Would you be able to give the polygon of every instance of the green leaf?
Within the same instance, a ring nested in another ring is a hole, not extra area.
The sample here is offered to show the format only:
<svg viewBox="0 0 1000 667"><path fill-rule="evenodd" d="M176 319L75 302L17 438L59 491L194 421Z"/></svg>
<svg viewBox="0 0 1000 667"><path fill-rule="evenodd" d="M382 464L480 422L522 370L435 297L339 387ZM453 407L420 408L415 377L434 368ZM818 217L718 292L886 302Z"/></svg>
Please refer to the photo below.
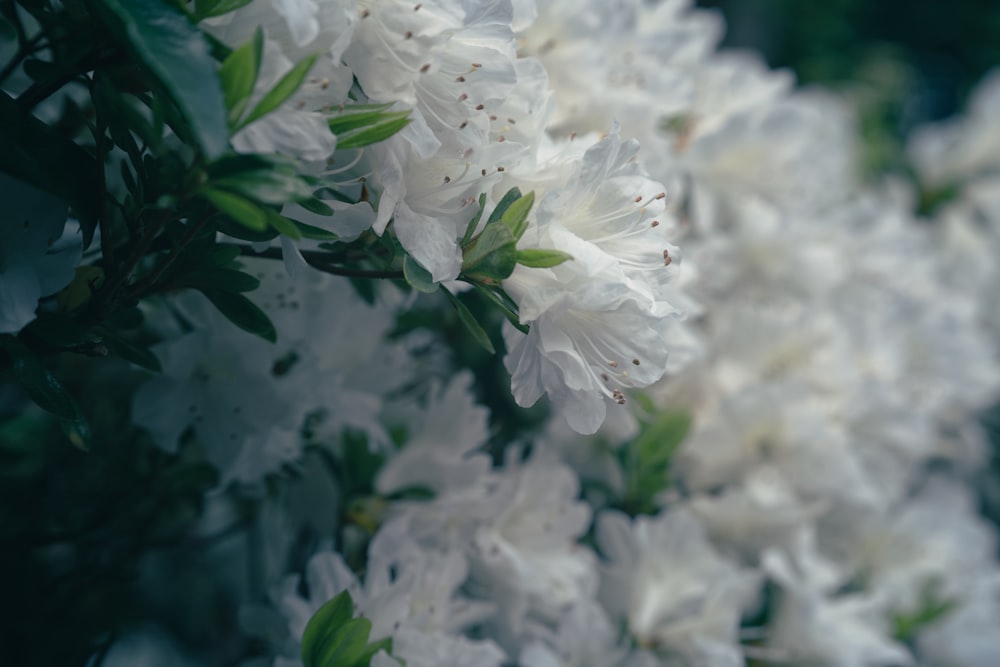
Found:
<svg viewBox="0 0 1000 667"><path fill-rule="evenodd" d="M236 260L241 254L240 248L234 245L220 245L214 245L211 249L211 259L212 263L218 266L226 266Z"/></svg>
<svg viewBox="0 0 1000 667"><path fill-rule="evenodd" d="M232 52L221 65L219 77L228 114L229 125L235 127L250 101L259 73L263 49L263 31L258 27L251 40Z"/></svg>
<svg viewBox="0 0 1000 667"><path fill-rule="evenodd" d="M365 105L351 105L337 111L327 119L332 133L339 135L363 127L377 123L382 116L383 112L387 111L392 105L390 102L385 104Z"/></svg>
<svg viewBox="0 0 1000 667"><path fill-rule="evenodd" d="M487 224L491 224L499 220L513 202L521 198L522 195L518 187L514 187L507 191L495 207L487 221Z"/></svg>
<svg viewBox="0 0 1000 667"><path fill-rule="evenodd" d="M355 149L367 146L388 139L407 126L410 122L409 111L401 111L384 113L378 122L346 133L337 135L337 150Z"/></svg>
<svg viewBox="0 0 1000 667"><path fill-rule="evenodd" d="M623 454L626 458L625 467L627 477L624 501L625 508L630 514L651 513L656 509L655 497L669 486L670 481L668 475L673 455L686 436L691 426L691 416L685 411L668 411L658 415L652 423L645 424L639 436L623 449Z"/></svg>
<svg viewBox="0 0 1000 667"><path fill-rule="evenodd" d="M301 237L308 239L320 241L334 242L340 239L336 234L325 229L297 221L291 220L299 230Z"/></svg>
<svg viewBox="0 0 1000 667"><path fill-rule="evenodd" d="M239 125L243 127L259 119L277 109L295 93L304 81L310 70L320 54L313 54L298 63L287 73L282 77L272 90L267 93Z"/></svg>
<svg viewBox="0 0 1000 667"><path fill-rule="evenodd" d="M0 149L0 171L63 200L73 208L81 224L84 248L89 246L97 226L98 217L103 205L100 194L103 165L98 165L94 157L72 141L61 136L30 114L21 113L16 104L6 93L0 92Z"/></svg>
<svg viewBox="0 0 1000 667"><path fill-rule="evenodd" d="M207 157L212 158L222 154L228 146L229 130L224 99L216 73L216 65L203 34L174 6L161 0L92 0L90 4L114 37L152 77L175 105L186 122L192 139ZM181 128L174 128L183 134Z"/></svg>
<svg viewBox="0 0 1000 667"><path fill-rule="evenodd" d="M104 341L113 353L125 360L151 371L158 373L162 372L162 368L158 358L148 348L136 345L115 334L105 333Z"/></svg>
<svg viewBox="0 0 1000 667"><path fill-rule="evenodd" d="M306 667L319 666L320 652L325 642L342 626L353 617L354 605L349 592L345 590L321 606L309 621L304 632L301 644L302 657Z"/></svg>
<svg viewBox="0 0 1000 667"><path fill-rule="evenodd" d="M266 314L257 305L241 294L206 288L198 288L228 320L240 328L248 332L259 336L271 342L275 342L277 338L275 327Z"/></svg>
<svg viewBox="0 0 1000 667"><path fill-rule="evenodd" d="M568 253L562 251L546 249L526 249L517 251L517 263L533 268L550 268L556 266L573 259L573 256Z"/></svg>
<svg viewBox="0 0 1000 667"><path fill-rule="evenodd" d="M461 322L472 335L474 340L490 354L495 354L495 349L488 335L471 312L456 296L446 289L442 289L456 310Z"/></svg>
<svg viewBox="0 0 1000 667"><path fill-rule="evenodd" d="M15 337L11 335L2 335L0 339L11 360L13 375L30 399L43 409L57 417L64 432L74 445L85 450L90 446L90 428L76 401L57 378L46 368L36 356Z"/></svg>
<svg viewBox="0 0 1000 667"><path fill-rule="evenodd" d="M183 274L175 281L178 287L189 287L201 290L206 289L225 292L249 292L259 288L260 280L253 276L235 269L210 267L195 270Z"/></svg>
<svg viewBox="0 0 1000 667"><path fill-rule="evenodd" d="M528 194L521 197L511 203L504 212L501 217L501 221L509 228L515 240L520 240L528 226L527 217L534 203L534 192L529 192Z"/></svg>
<svg viewBox="0 0 1000 667"><path fill-rule="evenodd" d="M499 307L501 311L512 325L526 335L530 330L529 326L520 322L517 304L506 293L503 289L495 285L486 285L476 282L472 282L473 286L485 297Z"/></svg>
<svg viewBox="0 0 1000 667"><path fill-rule="evenodd" d="M276 165L270 168L240 172L226 177L211 180L208 187L218 190L225 190L259 203L280 205L305 199L312 198L312 188L306 180L295 173L294 169L284 165Z"/></svg>
<svg viewBox="0 0 1000 667"><path fill-rule="evenodd" d="M195 3L196 10L195 17L198 21L208 18L222 15L236 10L252 2L252 0L196 0Z"/></svg>
<svg viewBox="0 0 1000 667"><path fill-rule="evenodd" d="M317 215L326 216L330 216L334 215L334 209L317 197L312 197L296 202L304 209Z"/></svg>
<svg viewBox="0 0 1000 667"><path fill-rule="evenodd" d="M669 462L677 447L682 443L690 428L692 420L689 413L682 411L668 411L661 414L650 424L644 427L642 431L632 444L639 454L640 460L643 465L656 466Z"/></svg>
<svg viewBox="0 0 1000 667"><path fill-rule="evenodd" d="M268 228L268 221L266 211L247 199L223 190L217 190L207 186L199 189L198 193L230 218L252 230L263 231Z"/></svg>
<svg viewBox="0 0 1000 667"><path fill-rule="evenodd" d="M294 240L298 240L302 238L302 233L295 222L270 209L266 209L268 224L281 234Z"/></svg>
<svg viewBox="0 0 1000 667"><path fill-rule="evenodd" d="M515 268L517 260L516 242L509 228L501 222L487 225L481 234L463 249L463 259L462 270L464 274L472 278L499 281L508 278Z"/></svg>
<svg viewBox="0 0 1000 667"><path fill-rule="evenodd" d="M419 291L425 293L434 293L439 289L439 285L433 281L430 273L415 260L407 254L404 258L403 267L404 278L410 285Z"/></svg>
<svg viewBox="0 0 1000 667"><path fill-rule="evenodd" d="M278 236L278 232L269 226L262 230L249 228L244 225L234 221L230 218L226 216L218 216L213 221L213 225L217 231L232 237L238 239L255 243L264 242L272 240Z"/></svg>
<svg viewBox="0 0 1000 667"><path fill-rule="evenodd" d="M64 314L47 312L38 312L35 320L31 321L24 329L24 333L38 338L55 347L69 347L81 344L88 340L87 332L82 328L70 317Z"/></svg>
<svg viewBox="0 0 1000 667"><path fill-rule="evenodd" d="M475 216L470 221L468 224L460 244L464 248L471 239L483 215L486 201L486 193L482 193L479 198L478 203L479 209Z"/></svg>
<svg viewBox="0 0 1000 667"><path fill-rule="evenodd" d="M359 617L346 622L325 639L319 646L318 660L314 663L315 667L357 667L360 658L365 652L371 629L371 621L363 617ZM311 667L308 662L305 667Z"/></svg>
<svg viewBox="0 0 1000 667"><path fill-rule="evenodd" d="M374 655L380 651L384 651L391 656L393 645L392 637L385 637L385 638L369 643L355 662L355 665L364 666L368 666Z"/></svg>

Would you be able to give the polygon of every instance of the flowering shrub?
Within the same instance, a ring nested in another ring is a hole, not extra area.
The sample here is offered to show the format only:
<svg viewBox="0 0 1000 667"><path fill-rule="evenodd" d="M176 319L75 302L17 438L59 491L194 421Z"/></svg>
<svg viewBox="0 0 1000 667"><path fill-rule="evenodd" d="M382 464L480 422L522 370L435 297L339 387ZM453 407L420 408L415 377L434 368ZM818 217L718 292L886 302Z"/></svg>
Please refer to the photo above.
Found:
<svg viewBox="0 0 1000 667"><path fill-rule="evenodd" d="M1 8L0 181L8 211L0 223L0 479L4 480L0 533L14 600L48 595L53 603L10 623L9 652L22 663L104 665L652 667L656 665L990 666L1000 652L1000 575L995 528L979 515L973 486L991 456L976 415L1000 398L997 252L1000 248L1000 79L991 75L973 97L967 116L915 132L910 148L915 180L860 179L852 110L829 92L797 90L790 76L747 55L718 51L719 17L680 1L398 0L19 0Z"/></svg>

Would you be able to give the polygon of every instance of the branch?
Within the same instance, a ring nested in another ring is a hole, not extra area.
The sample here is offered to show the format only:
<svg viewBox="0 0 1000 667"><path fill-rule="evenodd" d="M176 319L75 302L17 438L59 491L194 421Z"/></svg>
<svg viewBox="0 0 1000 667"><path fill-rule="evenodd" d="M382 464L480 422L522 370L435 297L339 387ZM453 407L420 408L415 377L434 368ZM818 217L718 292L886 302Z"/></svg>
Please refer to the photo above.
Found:
<svg viewBox="0 0 1000 667"><path fill-rule="evenodd" d="M320 251L302 250L301 253L307 264L319 271L333 275L356 278L379 279L405 279L402 270L380 270L358 269L337 265L330 254ZM251 246L240 244L219 244L239 248L241 255L269 259L283 259L283 251L279 248L269 248L257 253Z"/></svg>

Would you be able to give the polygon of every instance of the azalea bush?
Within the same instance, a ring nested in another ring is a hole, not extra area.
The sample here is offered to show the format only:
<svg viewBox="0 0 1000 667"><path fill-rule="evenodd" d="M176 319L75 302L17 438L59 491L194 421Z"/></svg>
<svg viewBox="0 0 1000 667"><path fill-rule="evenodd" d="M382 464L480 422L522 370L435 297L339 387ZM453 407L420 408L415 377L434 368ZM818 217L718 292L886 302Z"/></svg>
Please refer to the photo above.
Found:
<svg viewBox="0 0 1000 667"><path fill-rule="evenodd" d="M995 527L978 510L993 456L980 417L1000 396L997 252L1000 248L1000 73L986 77L962 116L912 133L903 176L864 170L854 105L828 91L798 89L788 71L768 69L755 55L720 50L722 19L682 1L366 0L16 0L0 10L0 182L7 211L0 221L0 571L11 612L1 642L11 661L28 664L360 667L752 665L988 666L999 653L1000 577Z"/></svg>

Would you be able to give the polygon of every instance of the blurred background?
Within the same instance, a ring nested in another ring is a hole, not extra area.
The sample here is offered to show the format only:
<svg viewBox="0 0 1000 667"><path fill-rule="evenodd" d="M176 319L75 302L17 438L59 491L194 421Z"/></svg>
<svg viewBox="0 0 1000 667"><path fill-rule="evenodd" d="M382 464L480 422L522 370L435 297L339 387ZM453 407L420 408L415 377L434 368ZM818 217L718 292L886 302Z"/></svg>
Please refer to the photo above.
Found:
<svg viewBox="0 0 1000 667"><path fill-rule="evenodd" d="M698 0L696 5L721 12L728 26L722 47L758 52L770 67L792 69L802 87L816 85L836 90L855 103L862 137L864 166L869 179L888 173L910 176L904 153L907 136L914 128L964 112L968 96L987 72L1000 66L1000 2L993 0L826 0L817 3L794 0ZM1000 404L984 412L981 419L992 446L992 465L979 482L983 512L1000 527Z"/></svg>
<svg viewBox="0 0 1000 667"><path fill-rule="evenodd" d="M865 140L865 161L870 173L903 169L901 149L906 136L915 126L948 117L961 110L970 91L988 70L1000 64L1000 3L992 0L832 0L805 3L798 0L699 0L697 5L722 11L728 27L723 46L758 51L771 67L787 67L795 72L801 85L824 85L840 90L857 101Z"/></svg>

